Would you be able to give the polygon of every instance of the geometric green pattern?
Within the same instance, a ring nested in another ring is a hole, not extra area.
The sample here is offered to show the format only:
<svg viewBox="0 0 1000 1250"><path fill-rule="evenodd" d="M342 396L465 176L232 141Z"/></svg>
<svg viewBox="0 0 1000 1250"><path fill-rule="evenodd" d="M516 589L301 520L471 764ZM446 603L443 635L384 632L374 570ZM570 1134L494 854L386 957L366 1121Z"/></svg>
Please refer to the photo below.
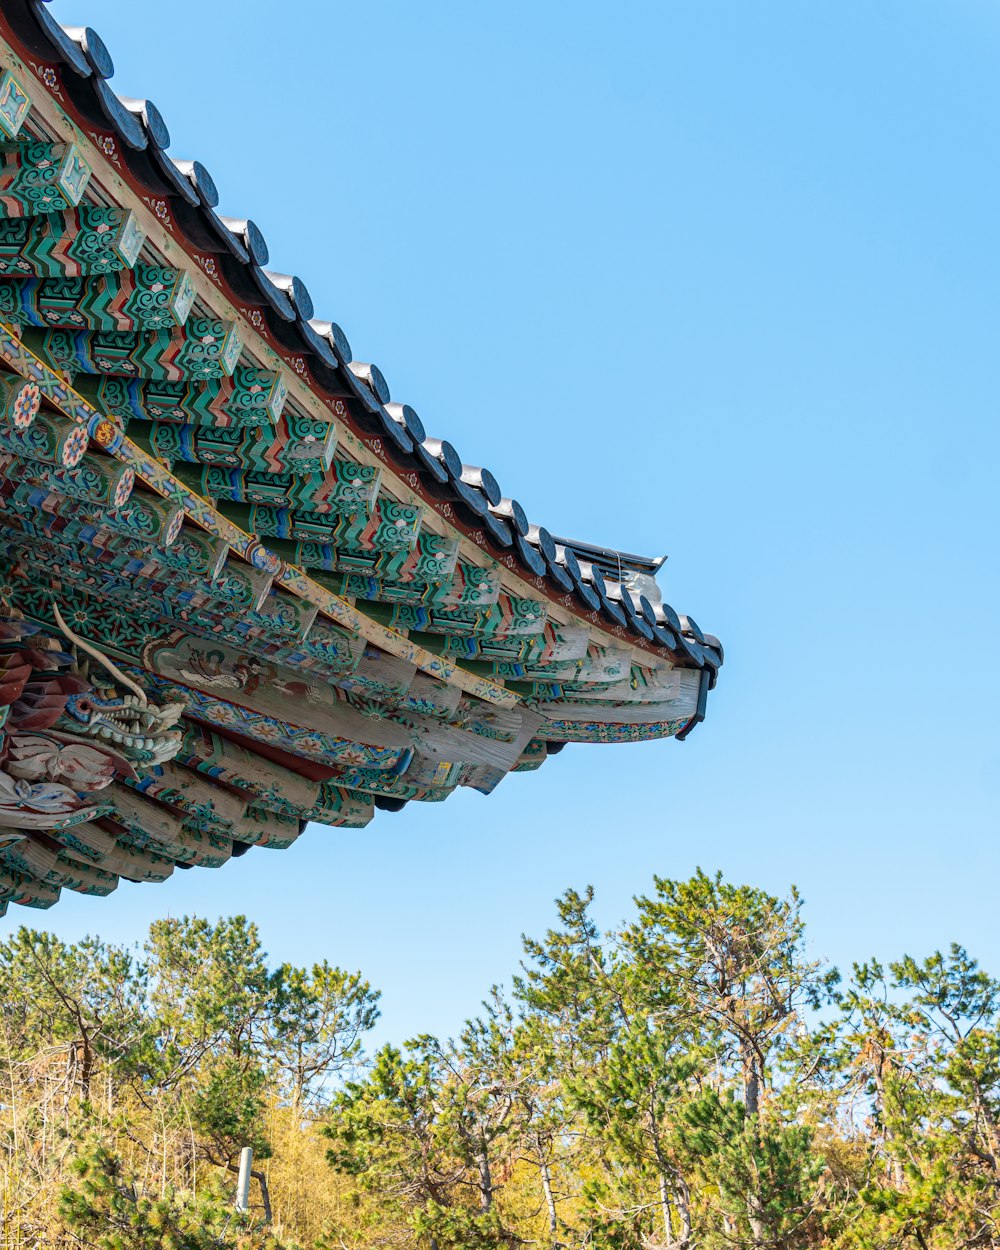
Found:
<svg viewBox="0 0 1000 1250"><path fill-rule="evenodd" d="M0 209L5 217L17 218L60 211L78 205L91 174L91 168L73 144L51 143L39 141L0 143Z"/></svg>

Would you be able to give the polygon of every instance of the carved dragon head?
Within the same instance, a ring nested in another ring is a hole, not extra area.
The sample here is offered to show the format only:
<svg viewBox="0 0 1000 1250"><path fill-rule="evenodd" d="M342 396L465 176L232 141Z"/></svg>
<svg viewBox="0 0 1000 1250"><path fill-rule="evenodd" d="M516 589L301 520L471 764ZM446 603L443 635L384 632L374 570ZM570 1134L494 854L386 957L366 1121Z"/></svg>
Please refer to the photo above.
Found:
<svg viewBox="0 0 1000 1250"><path fill-rule="evenodd" d="M173 703L162 706L143 702L133 693L122 694L114 688L105 688L67 697L66 709L56 725L66 732L100 739L117 749L133 762L158 764L170 759L178 752L182 734L176 727L183 710L183 704Z"/></svg>
<svg viewBox="0 0 1000 1250"><path fill-rule="evenodd" d="M70 734L98 739L110 745L133 762L141 764L160 764L172 758L180 748L182 735L178 725L185 706L178 702L159 705L151 702L143 688L122 672L101 652L72 632L54 604L54 615L59 627L74 645L77 653L77 671L91 682L93 689L69 695L63 713L57 722L58 728ZM99 674L91 671L81 652L95 658L103 672Z"/></svg>

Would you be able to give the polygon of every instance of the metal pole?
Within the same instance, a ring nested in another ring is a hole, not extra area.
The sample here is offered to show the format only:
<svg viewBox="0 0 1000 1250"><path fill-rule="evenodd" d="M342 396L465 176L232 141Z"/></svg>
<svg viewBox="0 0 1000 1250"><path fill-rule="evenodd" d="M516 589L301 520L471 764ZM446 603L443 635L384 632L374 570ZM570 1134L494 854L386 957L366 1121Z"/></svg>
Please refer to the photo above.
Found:
<svg viewBox="0 0 1000 1250"><path fill-rule="evenodd" d="M253 1158L252 1148L247 1146L241 1150L235 1205L237 1211L246 1212L249 1208L249 1191Z"/></svg>

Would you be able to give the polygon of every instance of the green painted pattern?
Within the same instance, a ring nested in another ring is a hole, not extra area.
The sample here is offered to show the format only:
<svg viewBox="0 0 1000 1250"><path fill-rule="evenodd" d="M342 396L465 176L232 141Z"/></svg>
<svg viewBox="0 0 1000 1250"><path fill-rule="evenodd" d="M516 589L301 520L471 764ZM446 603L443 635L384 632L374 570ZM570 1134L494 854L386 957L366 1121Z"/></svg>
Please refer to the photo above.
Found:
<svg viewBox="0 0 1000 1250"><path fill-rule="evenodd" d="M149 266L139 266L93 277L0 277L0 317L33 327L135 332L173 328L184 324L193 304L194 288L188 271Z"/></svg>
<svg viewBox="0 0 1000 1250"><path fill-rule="evenodd" d="M30 99L27 91L18 78L8 69L4 69L0 77L0 134L11 140L16 138L30 111Z"/></svg>
<svg viewBox="0 0 1000 1250"><path fill-rule="evenodd" d="M91 175L91 168L74 144L51 143L38 141L0 143L0 209L7 218L21 218L38 214L48 214L73 207L79 203Z"/></svg>
<svg viewBox="0 0 1000 1250"><path fill-rule="evenodd" d="M193 382L183 381L166 382L116 377L78 377L76 388L93 406L112 415L125 427L131 419L230 429L269 429L281 414L287 395L287 385L281 373L239 364L230 377Z"/></svg>
<svg viewBox="0 0 1000 1250"><path fill-rule="evenodd" d="M23 344L58 371L74 376L78 373L138 377L167 381L220 379L234 373L242 346L236 323L201 317L189 317L184 325L143 334L124 331L86 331L25 329Z"/></svg>
<svg viewBox="0 0 1000 1250"><path fill-rule="evenodd" d="M68 208L34 217L0 216L0 274L44 278L63 278L109 274L133 268L145 238L134 214L127 210L94 206L82 206L77 209Z"/></svg>

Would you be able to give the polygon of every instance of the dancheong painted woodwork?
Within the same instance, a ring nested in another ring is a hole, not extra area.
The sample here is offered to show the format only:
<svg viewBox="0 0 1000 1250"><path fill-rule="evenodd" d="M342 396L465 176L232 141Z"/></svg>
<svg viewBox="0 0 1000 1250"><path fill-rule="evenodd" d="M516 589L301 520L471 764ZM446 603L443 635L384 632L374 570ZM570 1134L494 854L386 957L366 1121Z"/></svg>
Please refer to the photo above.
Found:
<svg viewBox="0 0 1000 1250"><path fill-rule="evenodd" d="M509 772L531 772L568 743L623 743L688 734L701 719L723 657L718 640L664 603L655 576L661 562L553 536L503 491L487 468L465 464L449 442L429 436L411 406L393 401L380 369L355 359L340 327L316 317L302 280L268 270L267 244L252 221L218 215L216 188L203 165L169 157L167 128L152 102L118 97L111 88L112 60L93 30L59 28L41 0L5 0L0 13L0 855L0 902L48 908L64 888L103 896L125 880L162 882L179 867L216 867L252 848L287 848L311 823L356 828L409 802L438 802L462 785L488 794Z"/></svg>

